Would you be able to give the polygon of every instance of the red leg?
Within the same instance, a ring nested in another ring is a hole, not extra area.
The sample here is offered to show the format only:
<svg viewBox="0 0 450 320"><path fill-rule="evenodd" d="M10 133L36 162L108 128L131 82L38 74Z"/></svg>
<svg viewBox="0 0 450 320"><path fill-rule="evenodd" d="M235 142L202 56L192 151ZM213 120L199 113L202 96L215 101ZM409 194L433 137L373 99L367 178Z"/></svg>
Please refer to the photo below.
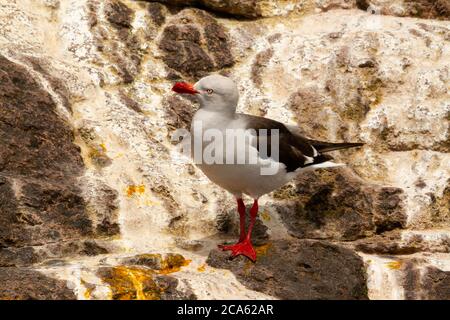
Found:
<svg viewBox="0 0 450 320"><path fill-rule="evenodd" d="M232 258L242 254L254 262L256 261L256 253L251 243L251 235L256 219L258 211L258 203L256 198L252 207L250 211L250 221L249 228L247 234L243 240L236 244L231 246L222 247L222 249L227 250L232 250Z"/></svg>
<svg viewBox="0 0 450 320"><path fill-rule="evenodd" d="M240 233L239 242L243 241L244 240L246 235L245 233L246 215L246 208L244 203L242 199L240 197L238 200L237 198L239 217L240 215Z"/></svg>
<svg viewBox="0 0 450 320"><path fill-rule="evenodd" d="M240 218L240 230L239 243L245 239L246 235L245 229L246 217L246 208L244 203L242 199L238 198L237 200L238 210ZM219 245L219 249L220 248L224 250L231 250L234 245Z"/></svg>
<svg viewBox="0 0 450 320"><path fill-rule="evenodd" d="M247 235L247 238L250 239L251 237L252 230L254 226L258 212L258 201L259 200L255 199L252 207L250 211L250 223Z"/></svg>

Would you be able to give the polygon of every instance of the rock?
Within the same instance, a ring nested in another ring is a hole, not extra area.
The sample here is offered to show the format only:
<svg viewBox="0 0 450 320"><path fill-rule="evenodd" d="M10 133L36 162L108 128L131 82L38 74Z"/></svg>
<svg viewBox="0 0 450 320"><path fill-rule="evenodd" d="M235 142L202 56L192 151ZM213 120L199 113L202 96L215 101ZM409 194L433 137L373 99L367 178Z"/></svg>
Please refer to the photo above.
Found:
<svg viewBox="0 0 450 320"><path fill-rule="evenodd" d="M333 9L344 9L355 8L355 1L343 0L331 0L317 1L311 4L307 1L283 0L285 1L273 0L245 0L241 1L227 0L156 0L159 2L174 6L194 6L206 9L215 12L228 15L252 19L262 17L270 17L287 15L293 13L302 14L300 13L311 9L311 7L326 11Z"/></svg>
<svg viewBox="0 0 450 320"><path fill-rule="evenodd" d="M2 284L0 288L0 300L72 300L76 298L72 290L68 289L65 282L47 277L39 272L23 268L2 268L0 270L0 280Z"/></svg>
<svg viewBox="0 0 450 320"><path fill-rule="evenodd" d="M397 231L389 232L381 236L378 236L362 239L354 243L356 250L370 254L393 255L404 255L417 253L419 252L446 253L450 252L450 237L445 231L441 233L437 231L431 235L424 232L403 230L405 231Z"/></svg>
<svg viewBox="0 0 450 320"><path fill-rule="evenodd" d="M176 244L179 248L190 251L194 251L195 252L200 250L203 248L204 244L202 241L196 240L192 240L180 238L176 238L175 241Z"/></svg>
<svg viewBox="0 0 450 320"><path fill-rule="evenodd" d="M34 285L46 295L53 285L57 290L50 298L67 295L57 289L67 286L80 299L135 298L176 298L196 296L200 299L268 299L282 297L404 299L445 297L449 244L449 103L449 31L446 1L367 0L273 1L166 0L162 1L25 1L4 0L0 9L0 266L15 279L23 272L26 285L11 286L10 296L26 297L21 288ZM228 268L219 272L204 261L217 244L237 240L238 217L233 196L211 183L179 154L171 135L177 128L188 128L196 107L193 99L177 96L170 90L175 81L194 81L209 73L223 73L237 81L240 94L239 111L268 117L298 127L298 131L312 138L330 141L362 141L365 147L331 153L337 162L347 163L348 168L306 173L281 189L261 199L261 213L253 235L260 257L255 266L241 257L228 263L229 253L212 251L209 259L212 265ZM172 255L156 254L171 249Z"/></svg>
<svg viewBox="0 0 450 320"><path fill-rule="evenodd" d="M405 298L409 300L444 300L449 299L450 295L449 286L450 277L448 271L444 271L434 266L425 266L422 271L417 268L417 264L421 262L416 259L411 259L406 262L402 268L404 270L403 283L405 290Z"/></svg>
<svg viewBox="0 0 450 320"><path fill-rule="evenodd" d="M295 188L287 192L286 188L274 193L275 198L290 200L276 205L276 209L292 236L303 238L309 238L347 240L355 240L362 237L370 236L398 228L404 228L406 224L406 215L404 210L402 190L397 188L385 187L365 184L349 171L341 171L336 170L330 171L305 173L296 180Z"/></svg>
<svg viewBox="0 0 450 320"><path fill-rule="evenodd" d="M57 114L56 105L49 93L42 88L24 68L12 62L0 55L0 71L1 87L0 102L4 107L0 109L0 139L1 143L0 160L0 172L3 174L23 176L35 178L44 178L55 181L82 174L83 164L78 146L73 143L74 136L70 127Z"/></svg>
<svg viewBox="0 0 450 320"><path fill-rule="evenodd" d="M166 7L158 3L151 2L148 6L148 11L150 14L152 18L152 19L156 25L160 26L164 24L166 19L164 11Z"/></svg>
<svg viewBox="0 0 450 320"><path fill-rule="evenodd" d="M187 299L192 300L197 298L189 289L184 292L177 290L178 280L170 276L162 275L155 275L153 271L145 268L118 266L110 268L106 267L98 269L98 274L104 282L111 286L113 300L185 300Z"/></svg>
<svg viewBox="0 0 450 320"><path fill-rule="evenodd" d="M258 4L258 1L252 0L246 0L237 2L228 0L224 1L210 0L162 0L158 2L160 2L172 5L192 6L192 5L205 7L211 10L215 11L249 18L253 18L262 16L261 8Z"/></svg>
<svg viewBox="0 0 450 320"><path fill-rule="evenodd" d="M239 215L236 208L234 208L223 212L217 216L216 225L217 230L224 234L228 234L232 238L231 242L235 243L237 238L239 239L240 232L240 228ZM268 242L269 237L268 233L268 229L261 220L260 216L257 216L253 231L252 232L252 240L253 244L258 245L262 245ZM246 231L251 220L250 219L248 213L246 218ZM247 208L247 212L249 212L250 208Z"/></svg>
<svg viewBox="0 0 450 320"><path fill-rule="evenodd" d="M184 99L180 98L176 96L171 96L163 99L163 104L165 112L165 117L170 130L183 129L190 130L191 121L195 110L192 105Z"/></svg>
<svg viewBox="0 0 450 320"><path fill-rule="evenodd" d="M163 61L171 68L185 75L192 77L200 77L210 72L219 70L227 67L231 67L234 63L233 57L229 47L227 32L214 18L207 13L201 10L191 9L185 9L172 18L164 29L159 43L159 47L164 53Z"/></svg>
<svg viewBox="0 0 450 320"><path fill-rule="evenodd" d="M261 248L257 248L258 261L255 265L242 256L231 261L227 259L230 253L217 250L212 251L209 256L207 262L211 266L231 270L235 275L246 287L272 295L282 299L367 299L367 291L364 267L362 260L350 250L325 242L318 241L298 240L293 241L285 240L271 242Z"/></svg>
<svg viewBox="0 0 450 320"><path fill-rule="evenodd" d="M102 56L101 60L105 60L109 70L100 75L102 85L122 82L126 84L133 82L138 74L140 69L145 45L138 36L130 32L135 13L125 4L118 0L109 0L105 2L103 13L97 2L94 2L89 5L89 11L90 19L95 22L90 23L89 27L97 50ZM100 15L105 14L107 23L103 24L98 23ZM105 65L104 61L99 64ZM119 46L123 49L118 50ZM98 60L101 58L94 57Z"/></svg>
<svg viewBox="0 0 450 320"><path fill-rule="evenodd" d="M41 260L38 254L33 247L21 247L17 248L13 247L9 247L5 248L0 248L0 267L5 267L24 266L39 262Z"/></svg>
<svg viewBox="0 0 450 320"><path fill-rule="evenodd" d="M0 104L9 108L0 108L0 131L1 143L0 186L3 190L0 199L2 225L0 233L0 243L2 247L7 247L14 252L16 247L34 246L62 240L75 236L84 237L92 233L91 221L86 212L86 205L76 180L84 171L79 147L74 144L74 135L68 124L58 116L56 104L50 96L33 78L24 68L0 55L0 71L2 87L0 98ZM34 262L35 258L29 248L24 258L19 258L20 263Z"/></svg>
<svg viewBox="0 0 450 320"><path fill-rule="evenodd" d="M123 3L119 1L110 1L106 3L105 9L105 13L107 21L109 22L118 29L125 28L131 28L132 16L134 12Z"/></svg>
<svg viewBox="0 0 450 320"><path fill-rule="evenodd" d="M362 1L357 1L359 7L364 10L370 9L374 10L378 14L383 14L404 17L408 16L426 19L435 19L450 20L450 3L446 0L439 0L435 1L431 0L418 0L414 1L406 0L389 1L385 0L366 0Z"/></svg>

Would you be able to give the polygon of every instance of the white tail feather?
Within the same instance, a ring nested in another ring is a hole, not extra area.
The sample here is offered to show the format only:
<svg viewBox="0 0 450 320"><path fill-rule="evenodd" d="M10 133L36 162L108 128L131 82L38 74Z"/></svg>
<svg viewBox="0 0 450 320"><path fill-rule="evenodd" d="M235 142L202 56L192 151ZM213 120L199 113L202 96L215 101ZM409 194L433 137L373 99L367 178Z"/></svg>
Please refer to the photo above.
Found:
<svg viewBox="0 0 450 320"><path fill-rule="evenodd" d="M341 167L347 165L343 163L335 163L331 161L327 161L325 162L324 162L316 164L309 166L311 168L324 168Z"/></svg>

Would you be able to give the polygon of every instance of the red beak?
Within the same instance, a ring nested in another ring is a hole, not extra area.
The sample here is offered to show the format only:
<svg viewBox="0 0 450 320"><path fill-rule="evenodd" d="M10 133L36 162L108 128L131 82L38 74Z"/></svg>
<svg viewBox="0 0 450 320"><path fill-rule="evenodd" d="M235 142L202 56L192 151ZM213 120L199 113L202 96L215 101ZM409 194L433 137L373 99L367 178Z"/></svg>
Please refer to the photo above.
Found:
<svg viewBox="0 0 450 320"><path fill-rule="evenodd" d="M193 85L185 82L177 82L172 88L172 90L178 93L195 94L199 93L199 91L195 90Z"/></svg>

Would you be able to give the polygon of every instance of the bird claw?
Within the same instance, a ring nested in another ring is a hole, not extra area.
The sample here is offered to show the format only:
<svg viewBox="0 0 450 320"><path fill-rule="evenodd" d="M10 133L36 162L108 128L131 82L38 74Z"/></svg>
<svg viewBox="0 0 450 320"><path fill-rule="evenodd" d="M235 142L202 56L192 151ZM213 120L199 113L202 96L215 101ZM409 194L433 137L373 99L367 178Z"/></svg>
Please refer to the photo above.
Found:
<svg viewBox="0 0 450 320"><path fill-rule="evenodd" d="M232 245L219 245L219 248L225 251L229 251L228 250L232 251L231 253L231 257L233 258L239 255L243 255L250 259L251 261L256 262L256 253L252 245L250 240L244 240Z"/></svg>

